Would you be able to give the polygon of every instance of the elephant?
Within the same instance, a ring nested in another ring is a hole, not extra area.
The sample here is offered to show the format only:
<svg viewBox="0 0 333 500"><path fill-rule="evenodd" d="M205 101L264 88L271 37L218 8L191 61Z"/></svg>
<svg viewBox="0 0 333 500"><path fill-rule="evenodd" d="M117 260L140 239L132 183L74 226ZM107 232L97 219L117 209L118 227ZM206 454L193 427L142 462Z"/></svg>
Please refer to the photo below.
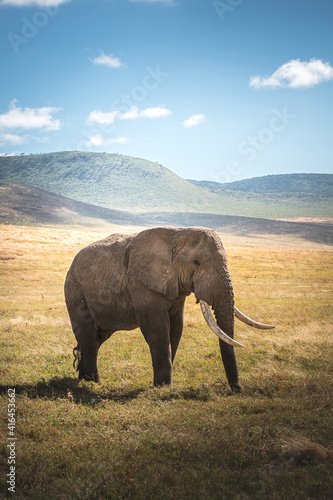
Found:
<svg viewBox="0 0 333 500"><path fill-rule="evenodd" d="M221 240L214 230L197 227L186 228L156 227L131 235L113 234L82 249L75 257L66 276L65 287L65 299L77 345L73 351L75 357L74 366L79 373L79 379L100 382L97 361L99 347L115 332L121 330L131 330L139 327L150 349L155 386L172 383L172 367L183 330L184 305L186 297L193 293L209 326L219 338L220 351L227 378L232 392L241 392L234 348L243 345L234 340L234 316L253 327L266 329L275 327L259 323L247 317L235 307L233 288L227 265L227 256ZM216 315L214 320L210 305Z"/></svg>

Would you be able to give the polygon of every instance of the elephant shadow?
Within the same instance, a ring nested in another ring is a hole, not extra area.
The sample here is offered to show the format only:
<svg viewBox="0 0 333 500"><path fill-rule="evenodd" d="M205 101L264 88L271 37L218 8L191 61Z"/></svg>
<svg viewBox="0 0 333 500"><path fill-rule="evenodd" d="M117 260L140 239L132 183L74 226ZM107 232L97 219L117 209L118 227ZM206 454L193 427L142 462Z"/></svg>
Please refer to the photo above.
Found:
<svg viewBox="0 0 333 500"><path fill-rule="evenodd" d="M98 407L105 401L112 401L118 403L127 403L138 398L141 395L150 391L154 391L153 399L162 401L180 399L188 400L207 401L211 398L210 390L204 387L190 387L178 390L170 389L167 391L152 387L141 387L134 389L111 389L107 387L102 387L102 390L96 390L97 388L93 382L80 381L76 378L66 377L54 377L49 380L44 379L34 384L18 384L6 385L0 384L0 395L7 394L9 388L15 389L15 395L24 395L30 399L38 399L55 400L66 399L75 404L85 404L91 407ZM230 394L226 385L222 383L218 391L222 395L226 396Z"/></svg>
<svg viewBox="0 0 333 500"><path fill-rule="evenodd" d="M90 383L82 382L75 378L67 377L54 377L48 380L43 379L35 384L21 384L4 385L0 384L0 394L6 394L9 388L14 388L16 395L24 395L30 399L44 399L49 400L66 399L75 404L86 404L92 407L98 406L104 401L112 401L122 403L128 402L138 397L146 389L140 388L132 390L108 390L101 392L94 389L94 383Z"/></svg>

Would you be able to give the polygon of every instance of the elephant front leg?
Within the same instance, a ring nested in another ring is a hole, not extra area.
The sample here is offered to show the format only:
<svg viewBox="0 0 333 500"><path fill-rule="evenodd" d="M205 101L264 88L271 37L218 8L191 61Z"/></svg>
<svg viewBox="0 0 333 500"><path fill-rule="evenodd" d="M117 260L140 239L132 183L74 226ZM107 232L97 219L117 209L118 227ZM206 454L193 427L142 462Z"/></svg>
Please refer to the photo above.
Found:
<svg viewBox="0 0 333 500"><path fill-rule="evenodd" d="M165 343L164 345L160 342L149 344L152 360L153 369L154 375L154 386L168 385L172 385L172 372L171 351L170 344Z"/></svg>
<svg viewBox="0 0 333 500"><path fill-rule="evenodd" d="M137 314L139 322L140 328L149 346L151 355L154 375L154 385L157 386L166 384L171 386L172 380L172 362L170 338L170 321L168 312L153 308L148 308L144 313L141 311Z"/></svg>

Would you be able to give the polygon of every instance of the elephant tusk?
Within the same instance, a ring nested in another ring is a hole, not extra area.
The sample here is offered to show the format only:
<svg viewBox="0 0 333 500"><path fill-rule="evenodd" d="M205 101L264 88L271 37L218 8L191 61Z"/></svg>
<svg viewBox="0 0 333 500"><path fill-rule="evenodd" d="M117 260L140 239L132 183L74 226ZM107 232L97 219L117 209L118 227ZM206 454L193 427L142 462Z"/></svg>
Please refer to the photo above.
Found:
<svg viewBox="0 0 333 500"><path fill-rule="evenodd" d="M247 324L255 328L262 329L272 329L276 327L274 326L268 325L259 323L253 320L245 315L235 306L234 307L235 316L240 320L246 324Z"/></svg>
<svg viewBox="0 0 333 500"><path fill-rule="evenodd" d="M234 340L222 331L215 321L209 306L205 301L201 300L200 301L200 306L204 317L207 323L207 324L214 333L223 341L231 345L240 347L244 347L242 344Z"/></svg>

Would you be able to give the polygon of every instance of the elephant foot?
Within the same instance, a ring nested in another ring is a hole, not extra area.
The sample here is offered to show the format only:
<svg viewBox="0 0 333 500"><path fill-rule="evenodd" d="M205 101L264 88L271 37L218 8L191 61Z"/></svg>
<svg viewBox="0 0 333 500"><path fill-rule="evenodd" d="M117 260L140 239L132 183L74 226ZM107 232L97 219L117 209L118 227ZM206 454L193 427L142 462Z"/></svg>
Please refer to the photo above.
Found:
<svg viewBox="0 0 333 500"><path fill-rule="evenodd" d="M92 382L101 383L100 381L98 369L97 364L97 357L98 349L95 345L91 348L87 349L87 347L82 348L79 344L73 349L74 361L73 366L76 371L78 371L79 377L78 375L79 380L94 381ZM96 352L90 352L94 350Z"/></svg>
<svg viewBox="0 0 333 500"><path fill-rule="evenodd" d="M232 392L235 393L240 393L242 392L242 388L241 387L239 384L240 383L230 383L230 387Z"/></svg>
<svg viewBox="0 0 333 500"><path fill-rule="evenodd" d="M169 382L155 382L154 380L154 387L158 387L167 386L171 387L172 386L172 382L171 381Z"/></svg>
<svg viewBox="0 0 333 500"><path fill-rule="evenodd" d="M79 380L81 380L92 381L101 384L100 379L96 361L96 359L94 363L84 363L84 358L83 360L82 356L78 363L77 370L79 373ZM92 366L88 366L92 364L94 365Z"/></svg>
<svg viewBox="0 0 333 500"><path fill-rule="evenodd" d="M87 375L85 374L79 373L79 380L83 380L97 382L95 383L101 384L101 382L98 374Z"/></svg>
<svg viewBox="0 0 333 500"><path fill-rule="evenodd" d="M161 376L155 375L154 378L154 386L157 387L164 386L166 385L171 386L172 384L172 376L169 372L168 374L160 375Z"/></svg>

